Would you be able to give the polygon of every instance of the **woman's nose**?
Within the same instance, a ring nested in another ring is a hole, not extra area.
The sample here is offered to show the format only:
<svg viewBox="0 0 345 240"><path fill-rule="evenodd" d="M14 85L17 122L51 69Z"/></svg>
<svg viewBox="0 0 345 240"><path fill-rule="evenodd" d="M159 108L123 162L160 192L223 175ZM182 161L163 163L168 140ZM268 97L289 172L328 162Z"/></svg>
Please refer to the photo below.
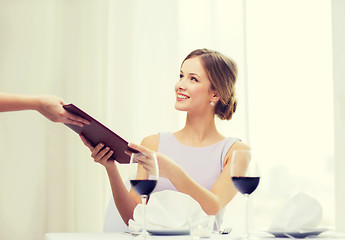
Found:
<svg viewBox="0 0 345 240"><path fill-rule="evenodd" d="M186 79L182 78L176 83L176 87L181 90L184 90L185 88L185 80Z"/></svg>

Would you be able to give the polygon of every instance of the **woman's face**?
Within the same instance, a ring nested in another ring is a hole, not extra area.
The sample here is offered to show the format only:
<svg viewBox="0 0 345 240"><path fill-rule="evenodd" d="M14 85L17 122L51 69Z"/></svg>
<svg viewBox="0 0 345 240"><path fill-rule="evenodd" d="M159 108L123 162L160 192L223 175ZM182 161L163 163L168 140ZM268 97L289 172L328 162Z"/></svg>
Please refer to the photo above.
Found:
<svg viewBox="0 0 345 240"><path fill-rule="evenodd" d="M206 72L202 64L200 57L193 57L185 61L181 67L180 72L180 80L176 83L175 88L176 98L175 109L182 111L205 111L206 108L211 108L210 102L213 100L214 91L211 91L211 84Z"/></svg>

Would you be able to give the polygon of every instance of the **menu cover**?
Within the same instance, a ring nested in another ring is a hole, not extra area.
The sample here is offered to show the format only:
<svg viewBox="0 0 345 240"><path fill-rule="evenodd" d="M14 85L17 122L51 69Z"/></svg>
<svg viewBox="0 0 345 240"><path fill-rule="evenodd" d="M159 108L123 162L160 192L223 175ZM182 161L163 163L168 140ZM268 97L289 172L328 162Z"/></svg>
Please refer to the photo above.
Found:
<svg viewBox="0 0 345 240"><path fill-rule="evenodd" d="M84 124L84 126L82 127L71 124L64 124L77 133L83 135L91 144L94 147L102 141L105 145L105 146L109 146L114 152L111 158L115 160L120 163L130 163L130 156L125 153L126 150L136 153L140 152L132 148L128 147L128 142L99 122L73 104L69 104L67 105L63 105L63 108L69 112L79 116L87 120L91 123L90 125Z"/></svg>

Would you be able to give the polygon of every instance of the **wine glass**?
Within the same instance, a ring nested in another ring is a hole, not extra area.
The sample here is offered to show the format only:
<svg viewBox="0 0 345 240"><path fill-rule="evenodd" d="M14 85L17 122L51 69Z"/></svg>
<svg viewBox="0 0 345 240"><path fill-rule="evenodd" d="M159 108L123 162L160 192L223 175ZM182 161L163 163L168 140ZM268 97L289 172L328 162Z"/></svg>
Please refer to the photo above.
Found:
<svg viewBox="0 0 345 240"><path fill-rule="evenodd" d="M249 206L248 199L250 194L255 191L259 183L260 179L260 173L258 164L255 158L256 157L252 158L252 150L235 150L232 155L230 173L233 183L237 190L243 194L246 200L246 206L245 229L245 234L240 238L245 239L249 239L249 233L250 235L249 226Z"/></svg>
<svg viewBox="0 0 345 240"><path fill-rule="evenodd" d="M149 234L146 229L146 224L145 209L148 197L156 187L159 176L158 164L156 155L154 152L146 153L144 154L140 153L132 153L131 155L130 164L138 164L135 173L130 176L130 183L133 189L140 195L142 199L143 211L143 229L137 237L141 239L149 239Z"/></svg>

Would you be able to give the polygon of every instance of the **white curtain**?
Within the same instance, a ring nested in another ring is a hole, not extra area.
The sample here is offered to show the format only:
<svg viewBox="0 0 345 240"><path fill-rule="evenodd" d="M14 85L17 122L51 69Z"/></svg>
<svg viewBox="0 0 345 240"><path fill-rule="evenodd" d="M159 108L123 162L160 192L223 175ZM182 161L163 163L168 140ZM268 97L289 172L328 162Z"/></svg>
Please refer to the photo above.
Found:
<svg viewBox="0 0 345 240"><path fill-rule="evenodd" d="M174 110L174 87L179 71L177 57L177 5L175 1L143 0L134 0L130 1L109 1L109 27L108 72L109 86L107 90L109 120L109 126L121 135L134 142L139 143L144 136L178 128L178 116Z"/></svg>
<svg viewBox="0 0 345 240"><path fill-rule="evenodd" d="M52 94L64 98L67 103L74 103L119 134L128 140L139 143L144 136L158 132L178 129L180 124L178 115L174 114L174 97L173 87L178 77L179 62L177 58L177 3L173 1L102 1L96 0L84 1L80 0L52 1L41 0L40 1L0 1L0 91L23 94ZM0 117L0 192L0 239L41 239L45 232L103 231L104 212L110 196L109 188L104 168L92 162L88 148L84 147L76 134L63 125L52 123L33 111L2 113Z"/></svg>
<svg viewBox="0 0 345 240"><path fill-rule="evenodd" d="M101 231L105 206L108 199L106 180L103 169L93 163L88 150L83 145L76 134L63 125L50 122L35 112L26 112L4 113L0 114L0 150L1 154L0 165L0 239L42 239L44 232L77 231ZM108 35L108 1L28 1L0 1L0 91L24 94L53 94L64 98L67 103L73 102L103 122L107 119L107 97L108 81L107 77Z"/></svg>

